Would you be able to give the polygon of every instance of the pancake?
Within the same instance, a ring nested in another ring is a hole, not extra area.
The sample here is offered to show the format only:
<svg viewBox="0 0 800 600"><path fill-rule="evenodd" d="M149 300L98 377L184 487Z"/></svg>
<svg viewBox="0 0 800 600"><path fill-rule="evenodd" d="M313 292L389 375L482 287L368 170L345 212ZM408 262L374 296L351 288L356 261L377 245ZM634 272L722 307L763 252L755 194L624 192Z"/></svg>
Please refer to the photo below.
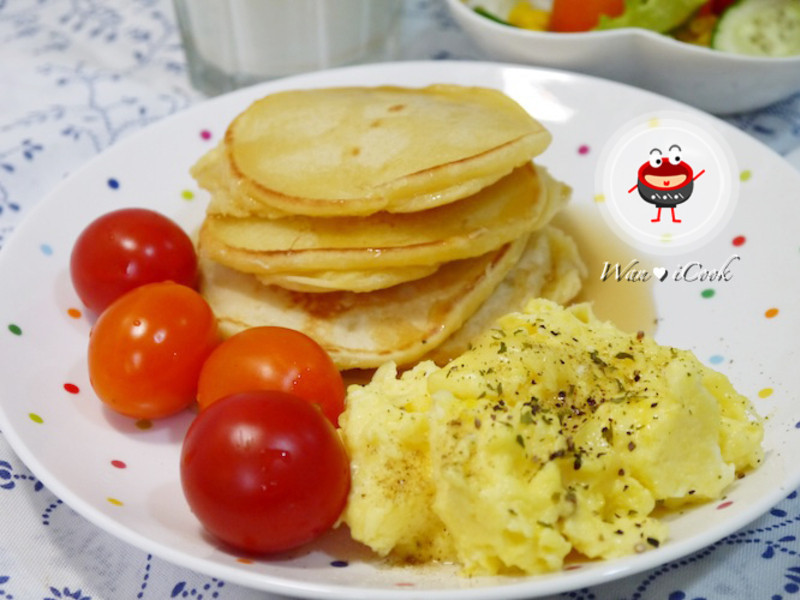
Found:
<svg viewBox="0 0 800 600"><path fill-rule="evenodd" d="M431 275L438 269L440 265L399 267L382 270L373 270L312 271L300 274L282 273L255 275L261 283L268 285L276 285L293 291L312 292L350 291L357 292L367 292L390 287Z"/></svg>
<svg viewBox="0 0 800 600"><path fill-rule="evenodd" d="M584 268L573 243L560 231L548 227L485 255L448 263L426 278L370 293L335 292L326 294L306 294L261 284L256 277L233 270L205 259L201 260L201 291L217 316L221 331L227 336L247 328L262 325L279 325L301 330L317 340L330 354L339 369L370 369L391 360L401 365L409 365L424 357L442 357L467 344L473 333L491 325L497 312L523 303L525 299L542 295L567 301L577 293Z"/></svg>
<svg viewBox="0 0 800 600"><path fill-rule="evenodd" d="M299 214L313 216L369 215L379 211L414 212L450 203L470 195L500 179L544 150L552 139L548 131L511 98L494 89L443 84L420 88L407 88L390 86L311 89L275 93L253 103L230 123L222 146L200 161L193 172L203 186L214 186L214 180L235 182L217 202L217 210L226 211L219 206L230 201L232 214L241 215L242 206L258 215Z"/></svg>
<svg viewBox="0 0 800 600"><path fill-rule="evenodd" d="M587 274L587 269L582 261L577 247L573 239L556 227L548 226L538 234L531 236L522 257L489 297L462 327L424 357L442 365L463 354L476 336L492 326L497 319L510 312L521 311L532 298L540 297L565 305L577 296L582 286L582 280Z"/></svg>
<svg viewBox="0 0 800 600"><path fill-rule="evenodd" d="M527 244L525 237L482 256L448 263L426 278L368 293L339 292L323 293L302 293L262 284L253 276L201 259L201 292L216 315L222 335L227 336L247 328L264 325L279 325L303 331L324 346L339 369L359 369L376 367L389 360L404 364L414 361L455 331L474 313L517 262Z"/></svg>
<svg viewBox="0 0 800 600"><path fill-rule="evenodd" d="M437 84L426 88L377 87L309 89L276 93L255 102L232 121L222 142L198 160L191 173L211 197L197 240L202 292L215 314L224 337L254 326L278 325L303 331L319 342L340 370L369 370L390 361L406 367L425 357L440 361L461 353L472 338L508 311L521 309L528 298L542 296L565 303L578 293L585 268L571 239L548 224L566 203L572 190L532 160L550 144L550 133L507 95L494 89Z"/></svg>
<svg viewBox="0 0 800 600"><path fill-rule="evenodd" d="M200 230L199 249L205 257L240 271L264 275L278 273L303 274L309 271L379 271L416 266L431 266L484 254L545 225L568 200L570 189L550 176L545 169L528 163L497 182L466 199L422 212L402 214L380 213L366 217L289 217L277 219L238 218L209 215Z"/></svg>

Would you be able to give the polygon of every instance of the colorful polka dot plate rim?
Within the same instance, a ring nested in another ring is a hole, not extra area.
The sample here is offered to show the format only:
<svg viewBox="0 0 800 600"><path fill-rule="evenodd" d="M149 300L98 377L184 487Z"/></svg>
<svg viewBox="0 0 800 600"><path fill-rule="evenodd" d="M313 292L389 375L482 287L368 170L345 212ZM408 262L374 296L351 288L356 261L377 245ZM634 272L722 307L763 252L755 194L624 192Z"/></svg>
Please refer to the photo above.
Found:
<svg viewBox="0 0 800 600"><path fill-rule="evenodd" d="M718 131L732 147L743 177L736 212L725 230L692 255L672 257L667 264L614 241L599 215L593 187L598 150L632 110L691 110L674 102L628 87L571 74L491 64L431 62L360 67L318 73L269 83L210 100L122 141L66 180L31 211L0 253L0 322L0 428L19 456L46 486L89 521L134 545L193 570L261 590L302 597L395 599L532 598L573 590L652 568L714 543L764 513L800 484L800 422L794 398L799 387L798 352L800 278L794 277L800 265L800 235L786 223L800 223L800 205L790 199L800 184L800 175L774 153L722 122ZM451 568L389 569L350 542L344 532L333 532L308 548L275 561L233 555L213 545L185 504L177 474L181 440L193 417L191 410L163 421L134 421L107 412L92 394L83 355L92 321L70 287L68 272L69 251L77 235L94 217L122 206L142 206L159 210L193 233L202 222L207 196L188 175L189 166L220 139L229 121L252 101L272 91L310 86L373 85L379 82L413 86L444 82L500 87L517 100L553 132L553 143L538 160L573 187L573 198L564 218L573 220L594 289L609 290L623 311L636 312L645 300L656 325L647 324L659 341L693 350L700 359L729 376L738 390L748 395L766 418L765 463L759 470L736 482L724 499L686 511L670 520L671 540L654 550L613 561L573 564L563 571L542 577L463 579ZM626 263L635 258L649 273L668 273L660 278L597 282L605 261ZM724 265L733 254L739 256L728 279L675 280L675 272L697 262L696 273Z"/></svg>

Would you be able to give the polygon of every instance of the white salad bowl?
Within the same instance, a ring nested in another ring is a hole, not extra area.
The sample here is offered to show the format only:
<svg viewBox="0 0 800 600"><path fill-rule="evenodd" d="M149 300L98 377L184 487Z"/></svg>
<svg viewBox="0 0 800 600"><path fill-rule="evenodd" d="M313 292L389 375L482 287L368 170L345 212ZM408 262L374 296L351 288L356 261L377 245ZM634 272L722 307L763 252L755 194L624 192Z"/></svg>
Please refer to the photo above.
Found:
<svg viewBox="0 0 800 600"><path fill-rule="evenodd" d="M502 15L503 0L446 0L453 17L465 32L494 59L567 70L606 78L630 84L668 96L715 114L728 114L761 108L800 91L800 56L777 58L754 57L728 53L686 43L649 30L633 28L575 33L558 33L527 30L496 22L475 12L472 7L482 6L489 10L495 9Z"/></svg>

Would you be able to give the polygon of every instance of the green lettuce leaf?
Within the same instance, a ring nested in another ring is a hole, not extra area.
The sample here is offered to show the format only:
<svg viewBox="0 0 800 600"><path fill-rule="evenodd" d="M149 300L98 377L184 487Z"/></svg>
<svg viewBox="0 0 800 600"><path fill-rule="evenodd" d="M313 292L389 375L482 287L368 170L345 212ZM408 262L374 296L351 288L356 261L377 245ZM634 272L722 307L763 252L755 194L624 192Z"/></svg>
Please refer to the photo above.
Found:
<svg viewBox="0 0 800 600"><path fill-rule="evenodd" d="M625 0L625 9L623 13L615 18L602 15L596 29L610 29L626 27L636 27L649 29L662 33L670 31L690 18L707 0Z"/></svg>

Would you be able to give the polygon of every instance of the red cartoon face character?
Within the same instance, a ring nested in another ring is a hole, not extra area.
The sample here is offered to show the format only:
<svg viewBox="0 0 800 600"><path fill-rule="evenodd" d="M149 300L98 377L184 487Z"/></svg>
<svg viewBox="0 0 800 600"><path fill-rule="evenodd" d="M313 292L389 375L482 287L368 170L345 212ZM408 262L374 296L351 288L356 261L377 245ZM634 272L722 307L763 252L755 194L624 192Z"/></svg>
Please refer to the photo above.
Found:
<svg viewBox="0 0 800 600"><path fill-rule="evenodd" d="M678 224L682 220L675 218L675 207L688 200L692 193L696 177L691 166L682 160L681 149L676 143L668 148L668 155L664 156L660 149L654 148L650 153L650 159L639 168L638 173L637 185L630 189L629 193L638 188L639 194L644 201L654 205L658 208L657 217L651 222L658 222L661 218L661 209L667 207L671 209L672 221Z"/></svg>

